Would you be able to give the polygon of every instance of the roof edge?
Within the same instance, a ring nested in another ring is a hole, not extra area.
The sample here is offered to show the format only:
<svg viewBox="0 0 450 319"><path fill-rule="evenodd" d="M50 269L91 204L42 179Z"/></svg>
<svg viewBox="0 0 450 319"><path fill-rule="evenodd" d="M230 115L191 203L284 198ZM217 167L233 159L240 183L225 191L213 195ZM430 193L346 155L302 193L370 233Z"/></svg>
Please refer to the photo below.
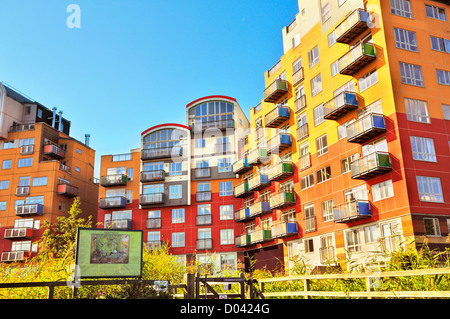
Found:
<svg viewBox="0 0 450 319"><path fill-rule="evenodd" d="M188 130L190 130L190 126L189 128L188 126L176 123L168 123L164 124L160 124L152 127L142 132L141 135L142 136L149 132L158 128L160 128L168 126L174 126L182 128Z"/></svg>

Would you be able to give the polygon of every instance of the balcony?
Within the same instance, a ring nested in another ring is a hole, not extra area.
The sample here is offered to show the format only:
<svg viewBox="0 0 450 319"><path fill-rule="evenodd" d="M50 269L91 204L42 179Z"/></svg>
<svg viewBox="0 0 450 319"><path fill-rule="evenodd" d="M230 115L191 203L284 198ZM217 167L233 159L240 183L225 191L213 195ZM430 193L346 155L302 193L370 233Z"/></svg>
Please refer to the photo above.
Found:
<svg viewBox="0 0 450 319"><path fill-rule="evenodd" d="M391 170L390 154L385 152L375 151L375 152L354 161L350 163L351 175L352 179L359 179L364 180L369 179L375 176L381 175Z"/></svg>
<svg viewBox="0 0 450 319"><path fill-rule="evenodd" d="M29 124L16 124L11 126L9 130L10 133L17 132L19 132L33 130L35 129L35 124L33 123Z"/></svg>
<svg viewBox="0 0 450 319"><path fill-rule="evenodd" d="M150 193L148 194L144 194L140 195L140 205L142 206L146 206L158 204L164 204L165 200L165 194L163 193Z"/></svg>
<svg viewBox="0 0 450 319"><path fill-rule="evenodd" d="M202 132L208 129L215 129L224 130L228 128L233 128L235 127L235 123L233 119L222 119L220 120L216 120L204 122L196 121L192 124L190 125L191 131L196 132Z"/></svg>
<svg viewBox="0 0 450 319"><path fill-rule="evenodd" d="M309 136L309 132L308 123L306 123L298 127L296 132L297 134L297 141L300 141L308 137Z"/></svg>
<svg viewBox="0 0 450 319"><path fill-rule="evenodd" d="M256 174L248 180L248 185L249 191L258 191L267 187L270 185L270 181L268 179L268 175L266 174Z"/></svg>
<svg viewBox="0 0 450 319"><path fill-rule="evenodd" d="M103 187L107 187L120 186L127 185L128 178L126 174L111 174L113 175L109 175L103 176L101 178L101 186Z"/></svg>
<svg viewBox="0 0 450 319"><path fill-rule="evenodd" d="M17 228L5 229L4 239L8 239L12 240L17 239L31 239L32 237L33 230L32 228L28 228L22 227L24 228Z"/></svg>
<svg viewBox="0 0 450 319"><path fill-rule="evenodd" d="M250 191L248 182L244 182L234 187L234 197L239 198L243 198L248 196L251 194L253 194L253 191Z"/></svg>
<svg viewBox="0 0 450 319"><path fill-rule="evenodd" d="M252 166L248 164L248 160L245 156L244 158L238 160L237 162L233 163L232 167L233 173L238 174L242 174L247 172L253 169L253 167Z"/></svg>
<svg viewBox="0 0 450 319"><path fill-rule="evenodd" d="M210 214L205 214L201 215L197 215L196 218L196 225L198 226L207 225L211 225L212 223L212 215Z"/></svg>
<svg viewBox="0 0 450 319"><path fill-rule="evenodd" d="M264 101L266 102L273 103L275 102L287 93L288 90L287 81L279 79L277 79L270 85L264 90Z"/></svg>
<svg viewBox="0 0 450 319"><path fill-rule="evenodd" d="M371 22L370 14L362 9L357 9L351 13L336 27L335 32L336 42L348 44L354 40L365 31L369 28L367 24Z"/></svg>
<svg viewBox="0 0 450 319"><path fill-rule="evenodd" d="M267 154L278 154L283 151L291 147L292 143L291 142L291 137L290 133L278 133L275 137L271 138L269 142L268 143L268 147Z"/></svg>
<svg viewBox="0 0 450 319"><path fill-rule="evenodd" d="M239 248L239 247L243 247L251 245L251 238L249 234L244 234L235 238L235 246Z"/></svg>
<svg viewBox="0 0 450 319"><path fill-rule="evenodd" d="M34 145L30 144L32 145L22 145L21 148L20 154L23 155L30 155L34 153Z"/></svg>
<svg viewBox="0 0 450 319"><path fill-rule="evenodd" d="M145 245L148 250L152 251L156 249L158 249L162 247L164 243L162 240L153 240L145 242Z"/></svg>
<svg viewBox="0 0 450 319"><path fill-rule="evenodd" d="M270 207L270 203L265 201L261 201L253 204L248 208L249 212L249 216L250 218L258 216L269 213L273 212L272 211Z"/></svg>
<svg viewBox="0 0 450 319"><path fill-rule="evenodd" d="M385 132L386 130L384 116L381 114L371 113L364 116L355 122L348 125L346 129L347 131L347 141L353 143L362 143Z"/></svg>
<svg viewBox="0 0 450 319"><path fill-rule="evenodd" d="M161 218L148 218L146 221L146 228L149 229L156 229L161 228Z"/></svg>
<svg viewBox="0 0 450 319"><path fill-rule="evenodd" d="M297 227L297 223L295 222L283 222L272 225L272 238L278 238L285 237L293 235L296 235L298 232Z"/></svg>
<svg viewBox="0 0 450 319"><path fill-rule="evenodd" d="M339 94L332 99L324 103L324 118L328 120L336 120L348 113L358 108L358 99L357 94L353 92L348 92L346 91Z"/></svg>
<svg viewBox="0 0 450 319"><path fill-rule="evenodd" d="M259 229L261 230L256 230L250 233L250 243L253 244L259 243L272 240L272 233L271 229Z"/></svg>
<svg viewBox="0 0 450 319"><path fill-rule="evenodd" d="M183 148L180 146L173 146L169 147L164 147L149 149L145 149L141 150L141 160L151 160L155 159L172 158L178 158L182 156L183 152Z"/></svg>
<svg viewBox="0 0 450 319"><path fill-rule="evenodd" d="M211 191L198 191L196 194L196 201L199 202L211 201L212 199L212 195Z"/></svg>
<svg viewBox="0 0 450 319"><path fill-rule="evenodd" d="M45 146L44 144L44 149L43 153L48 156L57 159L61 159L65 157L65 151L61 148L56 145L52 144L46 144Z"/></svg>
<svg viewBox="0 0 450 319"><path fill-rule="evenodd" d="M196 249L199 250L205 250L212 249L212 239L210 238L204 238L202 239L197 239L196 245Z"/></svg>
<svg viewBox="0 0 450 319"><path fill-rule="evenodd" d="M278 105L271 111L267 114L265 116L265 127L273 128L277 128L278 127L284 122L289 119L289 109L287 105Z"/></svg>
<svg viewBox="0 0 450 319"><path fill-rule="evenodd" d="M241 210L235 211L235 221L238 222L243 221L249 218L250 218L250 211L248 207L243 208L239 209Z"/></svg>
<svg viewBox="0 0 450 319"><path fill-rule="evenodd" d="M287 192L283 191L278 193L271 196L270 199L270 208L273 209L281 209L290 206L295 205L295 194L292 192Z"/></svg>
<svg viewBox="0 0 450 319"><path fill-rule="evenodd" d="M339 69L341 74L346 75L353 75L364 67L369 64L376 59L375 50L374 45L369 43L361 43L356 46L338 60Z"/></svg>
<svg viewBox="0 0 450 319"><path fill-rule="evenodd" d="M263 162L265 162L269 160L267 149L263 148L259 148L250 151L247 158L248 158L248 164L251 165L257 165Z"/></svg>
<svg viewBox="0 0 450 319"><path fill-rule="evenodd" d="M100 198L99 207L102 209L123 208L127 207L126 206L126 198L123 196L114 196L110 197Z"/></svg>
<svg viewBox="0 0 450 319"><path fill-rule="evenodd" d="M268 177L269 181L279 181L289 176L293 175L293 163L291 162L280 162L271 166L269 169Z"/></svg>
<svg viewBox="0 0 450 319"><path fill-rule="evenodd" d="M71 167L66 165L62 163L60 163L59 168L61 170L65 172L70 174L71 172Z"/></svg>
<svg viewBox="0 0 450 319"><path fill-rule="evenodd" d="M351 222L357 220L371 217L371 212L370 205L369 201L365 200L356 200L337 206L333 207L334 215L334 223L342 223Z"/></svg>
<svg viewBox="0 0 450 319"><path fill-rule="evenodd" d="M25 251L14 251L10 252L2 252L1 258L1 262L19 262L24 261L29 257L30 253L31 252Z"/></svg>
<svg viewBox="0 0 450 319"><path fill-rule="evenodd" d="M26 216L24 217L35 215L43 215L43 205L41 204L25 204L21 205L17 205L16 208L16 216Z"/></svg>
<svg viewBox="0 0 450 319"><path fill-rule="evenodd" d="M110 220L105 222L105 228L116 229L124 229L131 230L132 228L132 219L117 219L115 220Z"/></svg>
<svg viewBox="0 0 450 319"><path fill-rule="evenodd" d="M79 192L79 191L78 187L73 186L69 184L58 184L56 194L61 195L68 197L74 197L78 196Z"/></svg>
<svg viewBox="0 0 450 319"><path fill-rule="evenodd" d="M164 181L165 179L165 171L163 170L152 170L148 171L142 171L140 175L140 180L142 183L160 181Z"/></svg>
<svg viewBox="0 0 450 319"><path fill-rule="evenodd" d="M303 67L302 67L295 71L292 76L292 80L293 86L296 86L304 80L304 76Z"/></svg>
<svg viewBox="0 0 450 319"><path fill-rule="evenodd" d="M295 100L294 105L295 103L295 111L296 113L304 109L307 105L306 101L306 97L307 96L303 95L301 96Z"/></svg>
<svg viewBox="0 0 450 319"><path fill-rule="evenodd" d="M16 189L16 191L15 195L18 196L28 196L30 191L30 186L18 186Z"/></svg>

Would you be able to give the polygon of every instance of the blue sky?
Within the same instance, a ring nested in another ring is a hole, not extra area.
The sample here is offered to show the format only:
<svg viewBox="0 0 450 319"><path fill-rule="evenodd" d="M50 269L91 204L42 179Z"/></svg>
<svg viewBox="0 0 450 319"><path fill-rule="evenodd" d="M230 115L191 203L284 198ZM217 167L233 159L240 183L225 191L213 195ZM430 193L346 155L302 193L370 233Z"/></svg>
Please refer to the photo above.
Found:
<svg viewBox="0 0 450 319"><path fill-rule="evenodd" d="M2 44L0 52L0 81L4 81L49 108L56 107L64 112L63 116L72 122L71 135L83 142L85 133L91 134L90 146L96 150L96 173L101 155L127 153L132 148L139 147L140 133L148 128L161 123L185 123L185 105L202 96L218 94L231 96L237 99L247 116L250 108L258 104L263 96L265 71L275 64L283 54L281 29L293 20L298 10L298 0L107 0L44 0L1 0L0 23ZM70 4L77 4L81 10L81 29L67 28L66 21L70 14L66 10Z"/></svg>

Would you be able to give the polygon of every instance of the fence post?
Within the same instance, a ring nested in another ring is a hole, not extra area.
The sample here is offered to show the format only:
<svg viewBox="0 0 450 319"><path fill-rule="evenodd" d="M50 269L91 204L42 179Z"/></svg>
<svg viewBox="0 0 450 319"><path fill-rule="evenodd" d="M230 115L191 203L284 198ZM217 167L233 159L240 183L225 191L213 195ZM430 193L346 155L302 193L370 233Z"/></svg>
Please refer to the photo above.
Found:
<svg viewBox="0 0 450 319"><path fill-rule="evenodd" d="M240 283L241 295L241 299L245 299L245 277L244 273L240 273Z"/></svg>
<svg viewBox="0 0 450 319"><path fill-rule="evenodd" d="M200 285L199 278L200 274L198 272L195 277L195 299L199 299L200 289Z"/></svg>
<svg viewBox="0 0 450 319"><path fill-rule="evenodd" d="M53 285L49 285L48 288L47 300L48 299L53 299L54 293L54 287Z"/></svg>
<svg viewBox="0 0 450 319"><path fill-rule="evenodd" d="M186 275L186 283L187 291L185 295L185 299L194 299L195 297L195 274L189 273L187 274Z"/></svg>
<svg viewBox="0 0 450 319"><path fill-rule="evenodd" d="M306 279L302 280L304 281L304 291L306 292L310 291L310 279ZM305 295L304 299L310 299L309 295Z"/></svg>
<svg viewBox="0 0 450 319"><path fill-rule="evenodd" d="M371 292L374 291L372 278L369 276L370 277L366 277L366 290L367 292ZM370 296L366 297L369 299L372 299L372 297Z"/></svg>

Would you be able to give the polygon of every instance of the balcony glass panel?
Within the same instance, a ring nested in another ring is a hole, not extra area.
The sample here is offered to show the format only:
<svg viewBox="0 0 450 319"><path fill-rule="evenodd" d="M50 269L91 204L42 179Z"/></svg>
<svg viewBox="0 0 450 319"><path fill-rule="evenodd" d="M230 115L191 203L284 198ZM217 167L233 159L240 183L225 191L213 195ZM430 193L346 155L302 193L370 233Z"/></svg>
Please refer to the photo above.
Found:
<svg viewBox="0 0 450 319"><path fill-rule="evenodd" d="M196 194L196 200L199 202L207 201L211 201L212 199L212 195L211 191L198 191Z"/></svg>
<svg viewBox="0 0 450 319"><path fill-rule="evenodd" d="M203 178L210 177L211 175L211 171L210 167L204 167L202 168L195 168L195 177L198 178Z"/></svg>
<svg viewBox="0 0 450 319"><path fill-rule="evenodd" d="M165 179L165 171L163 170L153 170L149 171L142 171L141 174L141 179L140 177L141 182L147 182L160 181L164 181Z"/></svg>
<svg viewBox="0 0 450 319"><path fill-rule="evenodd" d="M350 166L351 170L351 175L353 179L368 179L373 177L379 175L383 174L391 170L390 154L385 152L376 151L368 155L356 160L352 162Z"/></svg>
<svg viewBox="0 0 450 319"><path fill-rule="evenodd" d="M347 141L354 143L361 143L366 141L386 131L384 116L381 114L371 113L366 115L358 120L346 126L347 134Z"/></svg>
<svg viewBox="0 0 450 319"><path fill-rule="evenodd" d="M146 228L149 229L157 228L161 228L161 218L148 218L146 221Z"/></svg>
<svg viewBox="0 0 450 319"><path fill-rule="evenodd" d="M244 182L234 187L234 196L240 198L245 197L253 193L252 191L249 191L249 186L248 182Z"/></svg>
<svg viewBox="0 0 450 319"><path fill-rule="evenodd" d="M309 136L309 134L308 123L306 123L297 128L297 141L300 141Z"/></svg>
<svg viewBox="0 0 450 319"><path fill-rule="evenodd" d="M250 241L252 244L256 243L260 243L260 242L272 240L272 231L268 229L259 229L261 230L256 230L250 233Z"/></svg>
<svg viewBox="0 0 450 319"><path fill-rule="evenodd" d="M105 228L120 229L132 229L132 220L130 219L118 219L114 220L110 220L105 222Z"/></svg>
<svg viewBox="0 0 450 319"><path fill-rule="evenodd" d="M303 67L301 67L293 74L292 78L292 82L294 86L298 85L300 82L304 80L304 76Z"/></svg>
<svg viewBox="0 0 450 319"><path fill-rule="evenodd" d="M258 216L262 214L271 213L272 211L270 207L270 203L268 202L257 202L250 206L249 207L249 216L252 217Z"/></svg>
<svg viewBox="0 0 450 319"><path fill-rule="evenodd" d="M57 187L57 194L66 196L70 197L74 197L78 196L79 192L79 191L78 187L73 186L69 184L58 184Z"/></svg>
<svg viewBox="0 0 450 319"><path fill-rule="evenodd" d="M126 198L123 196L114 196L110 197L100 198L100 202L99 205L101 209L121 208L125 207L126 205Z"/></svg>
<svg viewBox="0 0 450 319"><path fill-rule="evenodd" d="M335 120L341 117L347 113L357 108L358 106L358 101L357 94L353 92L348 92L346 91L339 94L332 99L324 103L324 118L330 120Z"/></svg>
<svg viewBox="0 0 450 319"><path fill-rule="evenodd" d="M295 195L294 193L286 192L278 192L280 193L275 194L270 197L270 208L273 209L280 209L288 206L295 205Z"/></svg>
<svg viewBox="0 0 450 319"><path fill-rule="evenodd" d="M278 105L271 111L267 114L265 116L265 126L267 127L274 128L278 127L284 122L289 119L289 110L288 106Z"/></svg>
<svg viewBox="0 0 450 319"><path fill-rule="evenodd" d="M102 176L101 179L101 186L106 187L119 186L126 185L128 179L126 174L113 174L111 175Z"/></svg>
<svg viewBox="0 0 450 319"><path fill-rule="evenodd" d="M222 120L202 121L195 121L191 126L194 132L195 131L204 131L208 129L221 129L234 128L235 124L233 119L220 119Z"/></svg>
<svg viewBox="0 0 450 319"><path fill-rule="evenodd" d="M171 147L166 147L147 149L143 149L141 152L141 160L147 160L165 158L178 158L182 156L183 152L183 148L180 146L173 146Z"/></svg>
<svg viewBox="0 0 450 319"><path fill-rule="evenodd" d="M44 154L55 158L64 158L65 154L65 151L61 148L53 144L47 144L45 145L44 146Z"/></svg>
<svg viewBox="0 0 450 319"><path fill-rule="evenodd" d="M205 238L203 239L197 239L197 243L196 247L199 251L200 250L212 249L212 239L210 238Z"/></svg>
<svg viewBox="0 0 450 319"><path fill-rule="evenodd" d="M212 223L212 215L210 214L205 214L201 215L197 215L196 218L196 224L197 226L202 225L211 225Z"/></svg>
<svg viewBox="0 0 450 319"><path fill-rule="evenodd" d="M248 206L237 211L235 211L235 221L242 221L247 219L250 218L250 213Z"/></svg>
<svg viewBox="0 0 450 319"><path fill-rule="evenodd" d="M165 201L165 194L163 193L151 193L147 194L144 194L140 195L140 204L144 206L146 205L163 204Z"/></svg>
<svg viewBox="0 0 450 319"><path fill-rule="evenodd" d="M248 163L251 165L256 165L262 163L260 162L265 162L269 160L269 155L268 157L267 149L263 148L259 148L257 149L251 150L248 155Z"/></svg>
<svg viewBox="0 0 450 319"><path fill-rule="evenodd" d="M250 191L253 191L260 190L270 185L270 181L268 179L268 175L264 174L258 174L249 179L248 183L248 187Z"/></svg>
<svg viewBox="0 0 450 319"><path fill-rule="evenodd" d="M371 218L371 212L370 203L365 200L355 200L335 207L333 208L334 214L334 221L337 223L343 223L352 221L364 218Z"/></svg>
<svg viewBox="0 0 450 319"><path fill-rule="evenodd" d="M252 166L248 164L248 161L246 157L241 159L240 159L232 165L233 173L237 174L241 174L249 171L252 170Z"/></svg>
<svg viewBox="0 0 450 319"><path fill-rule="evenodd" d="M251 244L251 239L249 234L244 234L235 238L236 247L243 247L247 246Z"/></svg>
<svg viewBox="0 0 450 319"><path fill-rule="evenodd" d="M361 9L357 9L350 14L336 27L335 32L336 42L344 43L348 44L357 38L363 32L368 29L368 24L371 20L369 13Z"/></svg>
<svg viewBox="0 0 450 319"><path fill-rule="evenodd" d="M275 238L283 237L288 236L294 235L298 233L297 228L297 223L295 222L283 222L272 225L272 237Z"/></svg>
<svg viewBox="0 0 450 319"><path fill-rule="evenodd" d="M31 228L27 228L23 227L25 228L17 228L5 229L4 239L12 239L27 238L31 238L32 236L33 229Z"/></svg>
<svg viewBox="0 0 450 319"><path fill-rule="evenodd" d="M293 166L292 162L280 162L271 166L269 169L268 177L269 181L278 181L283 179L293 174Z"/></svg>
<svg viewBox="0 0 450 319"><path fill-rule="evenodd" d="M23 205L17 205L16 210L16 215L19 216L38 215L43 215L43 205L41 204L25 204Z"/></svg>
<svg viewBox="0 0 450 319"><path fill-rule="evenodd" d="M277 79L270 85L264 90L264 101L267 102L274 103L284 95L287 93L287 83L285 80Z"/></svg>
<svg viewBox="0 0 450 319"><path fill-rule="evenodd" d="M304 109L307 105L306 101L306 97L307 96L303 95L296 99L294 103L295 103L295 112L298 112Z"/></svg>
<svg viewBox="0 0 450 319"><path fill-rule="evenodd" d="M338 60L339 69L341 74L348 75L352 75L354 74L370 63L376 58L374 45L369 43L361 43L356 46Z"/></svg>
<svg viewBox="0 0 450 319"><path fill-rule="evenodd" d="M289 133L280 133L275 136L275 137L271 138L269 142L268 143L268 149L267 153L270 154L278 154L291 146L291 137Z"/></svg>

